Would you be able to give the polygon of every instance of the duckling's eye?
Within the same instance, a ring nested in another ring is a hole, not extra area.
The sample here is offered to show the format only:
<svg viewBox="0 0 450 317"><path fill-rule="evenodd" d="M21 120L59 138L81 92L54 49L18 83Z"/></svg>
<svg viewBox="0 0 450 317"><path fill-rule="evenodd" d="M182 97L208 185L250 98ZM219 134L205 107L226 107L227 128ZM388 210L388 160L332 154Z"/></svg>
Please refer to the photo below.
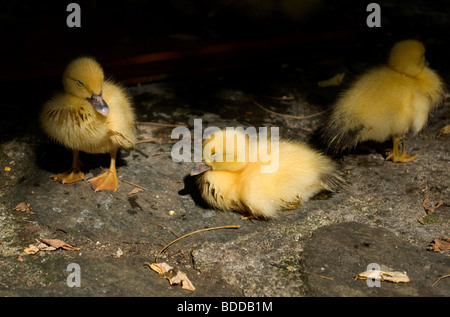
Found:
<svg viewBox="0 0 450 317"><path fill-rule="evenodd" d="M81 80L76 80L76 82L78 86L83 88L84 86L83 82L79 81Z"/></svg>

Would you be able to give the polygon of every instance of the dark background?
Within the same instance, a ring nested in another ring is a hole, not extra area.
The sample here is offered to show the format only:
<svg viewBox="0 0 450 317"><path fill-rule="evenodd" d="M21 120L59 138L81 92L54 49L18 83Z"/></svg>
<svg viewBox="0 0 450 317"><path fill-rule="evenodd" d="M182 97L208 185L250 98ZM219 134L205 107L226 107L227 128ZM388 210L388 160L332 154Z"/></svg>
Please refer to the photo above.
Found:
<svg viewBox="0 0 450 317"><path fill-rule="evenodd" d="M444 0L436 1L415 0L401 1L377 1L381 8L381 28L369 28L366 24L368 1L296 0L211 0L127 1L113 2L101 1L75 1L81 6L81 28L69 28L65 22L69 14L66 9L70 1L2 1L0 16L1 47L0 52L0 84L2 95L0 102L2 135L19 133L28 120L34 120L41 105L57 89L61 88L61 74L67 62L80 55L91 55L96 57L104 67L106 73L127 85L133 85L166 80L189 80L193 77L220 72L237 72L248 75L245 80L258 86L258 81L271 76L272 66L282 63L293 63L320 73L322 80L332 74L331 68L344 64L350 73L357 74L372 64L384 62L389 48L395 41L407 38L416 38L425 42L431 67L438 70L444 79L449 70L448 49L450 3Z"/></svg>

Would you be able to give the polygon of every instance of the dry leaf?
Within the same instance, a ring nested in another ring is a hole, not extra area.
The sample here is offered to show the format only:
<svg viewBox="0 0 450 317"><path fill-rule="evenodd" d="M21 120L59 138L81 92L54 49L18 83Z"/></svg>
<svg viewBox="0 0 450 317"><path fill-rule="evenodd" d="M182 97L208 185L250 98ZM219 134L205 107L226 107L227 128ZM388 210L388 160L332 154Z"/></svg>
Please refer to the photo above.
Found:
<svg viewBox="0 0 450 317"><path fill-rule="evenodd" d="M320 87L337 86L338 86L341 84L345 75L345 73L339 73L337 74L331 78L326 80L320 81L316 84Z"/></svg>
<svg viewBox="0 0 450 317"><path fill-rule="evenodd" d="M179 284L181 283L183 289L191 291L193 291L196 289L195 288L188 278L184 272L177 270L176 271L176 275L170 278L169 281L171 285L174 284Z"/></svg>
<svg viewBox="0 0 450 317"><path fill-rule="evenodd" d="M155 263L149 264L147 261L146 264L150 266L150 268L158 273L162 277L168 279L171 285L176 285L181 283L183 289L191 291L195 291L195 288L188 278L184 272L180 271L176 268L171 267L171 266L164 262L160 263Z"/></svg>
<svg viewBox="0 0 450 317"><path fill-rule="evenodd" d="M68 244L61 240L57 239L49 239L41 238L41 241L55 248L55 249L62 248L69 251L74 251L80 250L80 248L72 246Z"/></svg>
<svg viewBox="0 0 450 317"><path fill-rule="evenodd" d="M143 189L139 188L135 187L137 188L135 188L126 195L131 196L140 192L144 191Z"/></svg>
<svg viewBox="0 0 450 317"><path fill-rule="evenodd" d="M371 271L366 271L357 275L355 279L376 279L382 281L387 281L397 283L406 283L410 281L409 277L406 274L406 272L387 272L379 270L369 270Z"/></svg>
<svg viewBox="0 0 450 317"><path fill-rule="evenodd" d="M24 211L29 210L29 208L26 204L25 202L22 202L18 204L14 209L14 210L19 211Z"/></svg>
<svg viewBox="0 0 450 317"><path fill-rule="evenodd" d="M164 262L160 263L155 263L149 264L150 268L155 271L160 275L169 271L172 267L166 263Z"/></svg>
<svg viewBox="0 0 450 317"><path fill-rule="evenodd" d="M30 254L32 255L37 253L38 251L39 253L39 248L36 246L32 244L30 244L29 247L24 249L24 251L26 254Z"/></svg>
<svg viewBox="0 0 450 317"><path fill-rule="evenodd" d="M434 206L430 206L430 202L429 198L425 198L422 204L427 214L431 214L438 208L442 205L443 205L443 201L441 200Z"/></svg>
<svg viewBox="0 0 450 317"><path fill-rule="evenodd" d="M29 204L24 203L26 202L22 202L18 204L14 209L14 210L19 211L25 212L29 214L36 214L29 208Z"/></svg>
<svg viewBox="0 0 450 317"><path fill-rule="evenodd" d="M429 247L427 249L431 251L436 252L450 250L450 238L448 238L440 237L439 239L435 239L431 242Z"/></svg>
<svg viewBox="0 0 450 317"><path fill-rule="evenodd" d="M52 251L56 250L56 248L43 243L39 243L37 246L38 249L42 251Z"/></svg>
<svg viewBox="0 0 450 317"><path fill-rule="evenodd" d="M446 125L448 126L443 127L438 133L436 137L437 138L441 137L442 135L449 134L450 132L450 125Z"/></svg>
<svg viewBox="0 0 450 317"><path fill-rule="evenodd" d="M74 247L70 245L65 243L64 241L57 239L49 239L41 238L41 240L45 243L43 243L36 239L37 243L38 242L37 246L32 244L27 248L23 249L26 254L35 254L40 251L53 251L61 247L62 248L66 250L80 250L80 248Z"/></svg>

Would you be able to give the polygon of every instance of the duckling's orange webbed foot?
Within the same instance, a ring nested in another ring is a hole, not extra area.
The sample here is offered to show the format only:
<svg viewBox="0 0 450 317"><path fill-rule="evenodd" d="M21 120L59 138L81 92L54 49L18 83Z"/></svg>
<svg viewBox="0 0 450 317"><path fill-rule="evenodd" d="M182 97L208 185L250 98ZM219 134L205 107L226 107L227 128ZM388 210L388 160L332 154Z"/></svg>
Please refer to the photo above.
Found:
<svg viewBox="0 0 450 317"><path fill-rule="evenodd" d="M300 201L297 201L299 202L287 204L285 207L286 210L295 210L300 205Z"/></svg>
<svg viewBox="0 0 450 317"><path fill-rule="evenodd" d="M410 162L414 160L419 156L415 155L411 156L407 154L406 153L406 152L399 153L399 144L401 140L401 137L397 136L393 138L393 152L385 158L387 159L385 160L390 160L395 163L403 163Z"/></svg>
<svg viewBox="0 0 450 317"><path fill-rule="evenodd" d="M409 155L405 152L401 153L391 153L387 158L386 156L386 160L390 160L395 163L403 163L410 162L416 159L419 156L415 155L411 156Z"/></svg>
<svg viewBox="0 0 450 317"><path fill-rule="evenodd" d="M51 176L53 179L53 181L58 181L62 183L62 184L66 184L75 182L80 181L85 179L85 175L84 174L80 169L76 167L71 168L65 172L57 174Z"/></svg>
<svg viewBox="0 0 450 317"><path fill-rule="evenodd" d="M106 190L115 191L119 188L119 184L116 171L114 170L109 170L104 173L96 177L89 180L93 189L97 192L97 191Z"/></svg>
<svg viewBox="0 0 450 317"><path fill-rule="evenodd" d="M71 183L83 180L85 179L85 176L80 167L82 164L80 160L79 159L79 151L77 150L73 150L72 152L73 154L72 167L68 170L62 173L52 175L53 181L58 181L62 183L63 184Z"/></svg>
<svg viewBox="0 0 450 317"><path fill-rule="evenodd" d="M93 189L97 192L97 191L106 190L115 191L119 188L119 184L117 175L116 164L115 165L117 150L115 149L110 152L111 158L111 162L110 167L107 171L100 175L96 177L89 180Z"/></svg>

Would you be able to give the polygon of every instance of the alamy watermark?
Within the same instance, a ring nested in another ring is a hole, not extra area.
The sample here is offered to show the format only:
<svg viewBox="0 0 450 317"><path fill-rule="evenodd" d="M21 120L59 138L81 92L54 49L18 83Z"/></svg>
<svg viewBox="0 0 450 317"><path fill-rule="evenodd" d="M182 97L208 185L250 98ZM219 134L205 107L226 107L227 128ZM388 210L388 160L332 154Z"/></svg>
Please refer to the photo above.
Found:
<svg viewBox="0 0 450 317"><path fill-rule="evenodd" d="M379 278L379 273L381 269L379 264L375 263L371 263L369 264L368 265L366 271L372 271L372 273L368 275L367 280L366 278L366 283L368 287L381 287L381 282Z"/></svg>
<svg viewBox="0 0 450 317"><path fill-rule="evenodd" d="M66 270L67 272L71 272L67 277L66 282L68 287L81 287L81 269L79 264L75 263L71 263L67 266Z"/></svg>
<svg viewBox="0 0 450 317"><path fill-rule="evenodd" d="M69 3L67 6L66 11L71 13L67 16L66 23L69 28L81 28L81 6L77 3ZM366 12L370 12L366 19L366 25L371 28L376 27L381 27L381 6L377 3L369 3L366 8Z"/></svg>
<svg viewBox="0 0 450 317"><path fill-rule="evenodd" d="M261 165L261 173L271 173L278 170L279 160L279 127L270 127L270 139L269 141L268 127L259 127L258 130L254 127L228 127L223 130L228 133L237 132L246 136L249 139L235 138L226 138L226 145L221 142L215 142L214 147L209 144L203 147L203 140L211 139L215 135L222 131L222 129L215 127L208 127L203 130L202 119L194 119L193 139L191 131L186 127L176 127L171 134L171 139L180 139L171 149L171 157L174 162L202 162L203 158L208 157L212 157L217 162L234 162L255 162L268 163ZM226 153L225 159L223 155L215 155L215 153Z"/></svg>

